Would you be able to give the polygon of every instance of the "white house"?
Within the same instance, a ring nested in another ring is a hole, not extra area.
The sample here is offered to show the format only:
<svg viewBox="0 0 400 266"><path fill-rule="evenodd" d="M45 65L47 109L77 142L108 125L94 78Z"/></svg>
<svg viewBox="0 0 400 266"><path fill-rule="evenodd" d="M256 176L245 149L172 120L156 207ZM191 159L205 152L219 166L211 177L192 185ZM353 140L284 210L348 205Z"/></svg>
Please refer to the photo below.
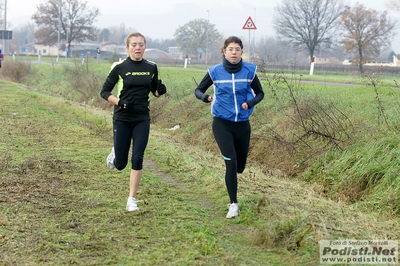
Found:
<svg viewBox="0 0 400 266"><path fill-rule="evenodd" d="M396 54L398 55L393 55L393 60L392 62L388 61L372 60L366 61L368 62L363 65L367 66L381 66L396 67L400 67L400 62L399 57L400 59L400 54ZM342 64L345 65L350 65L353 63L349 60L347 59L345 60L344 60Z"/></svg>

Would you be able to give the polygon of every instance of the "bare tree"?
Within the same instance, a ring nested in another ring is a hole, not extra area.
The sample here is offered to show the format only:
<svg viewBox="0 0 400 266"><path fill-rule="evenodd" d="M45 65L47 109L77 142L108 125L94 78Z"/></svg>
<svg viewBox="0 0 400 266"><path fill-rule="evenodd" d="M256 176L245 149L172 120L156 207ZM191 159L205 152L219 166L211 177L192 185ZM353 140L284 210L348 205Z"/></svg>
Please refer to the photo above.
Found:
<svg viewBox="0 0 400 266"><path fill-rule="evenodd" d="M146 42L146 47L151 48L153 48L161 50L167 52L169 51L169 47L173 47L177 45L176 44L175 39L153 39L149 37L147 39L146 37L147 44Z"/></svg>
<svg viewBox="0 0 400 266"><path fill-rule="evenodd" d="M102 29L99 35L98 41L101 42L108 42L110 39L110 30L106 28L105 28L103 29Z"/></svg>
<svg viewBox="0 0 400 266"><path fill-rule="evenodd" d="M255 51L260 59L262 59L266 62L275 63L279 62L283 62L289 58L290 58L292 51L291 47L285 46L285 43L280 42L280 41L275 38L271 37L262 37L257 43L256 48L255 46Z"/></svg>
<svg viewBox="0 0 400 266"><path fill-rule="evenodd" d="M21 51L21 47L23 47L30 43L33 43L35 39L34 37L35 25L36 24L32 23L29 22L25 24L18 27L14 27L13 30L13 36L12 40L8 40L7 43L7 51L10 53L18 52Z"/></svg>
<svg viewBox="0 0 400 266"><path fill-rule="evenodd" d="M98 8L87 6L87 2L76 0L48 0L47 3L39 5L37 11L32 16L32 17L39 29L34 33L38 44L52 45L56 44L60 35L60 40L70 45L72 41L82 42L88 39L93 41L98 39L99 31L100 30L92 25L100 14Z"/></svg>
<svg viewBox="0 0 400 266"><path fill-rule="evenodd" d="M110 30L109 40L110 42L114 42L120 44L125 44L125 40L127 36L128 36L130 32L136 31L136 29L134 28L129 27L127 28L124 23L122 23L118 26L116 25L108 27L109 32Z"/></svg>
<svg viewBox="0 0 400 266"><path fill-rule="evenodd" d="M24 45L29 43L33 43L34 41L35 24L30 22L27 23L16 28L14 28L13 35L13 39L17 41L20 45Z"/></svg>
<svg viewBox="0 0 400 266"><path fill-rule="evenodd" d="M391 10L395 11L400 12L400 0L388 0L385 2L385 6L390 10Z"/></svg>
<svg viewBox="0 0 400 266"><path fill-rule="evenodd" d="M387 10L380 13L378 11L371 9L367 9L364 5L357 3L352 7L347 6L339 22L343 30L342 38L341 42L344 49L348 52L352 52L356 54L354 62L359 65L359 69L362 74L364 71L363 66L366 62L368 60L375 56L379 55L381 50L390 46L391 40L395 34L394 30L397 22L392 22L387 16Z"/></svg>
<svg viewBox="0 0 400 266"><path fill-rule="evenodd" d="M215 28L215 24L210 24L208 20L204 19L196 19L191 21L180 27L175 31L174 35L177 44L180 48L183 53L188 54L198 54L198 48L202 48L205 52L209 52L204 50L207 48L214 47L216 42L220 40L221 36L219 32ZM208 45L206 44L208 40Z"/></svg>
<svg viewBox="0 0 400 266"><path fill-rule="evenodd" d="M314 55L314 53L317 46L325 45L329 46L332 42L335 35L335 27L337 27L336 21L341 15L344 9L344 5L342 0L283 0L281 5L277 6L275 9L275 16L273 20L273 24L276 32L281 39L296 47L305 46L309 52L310 60Z"/></svg>

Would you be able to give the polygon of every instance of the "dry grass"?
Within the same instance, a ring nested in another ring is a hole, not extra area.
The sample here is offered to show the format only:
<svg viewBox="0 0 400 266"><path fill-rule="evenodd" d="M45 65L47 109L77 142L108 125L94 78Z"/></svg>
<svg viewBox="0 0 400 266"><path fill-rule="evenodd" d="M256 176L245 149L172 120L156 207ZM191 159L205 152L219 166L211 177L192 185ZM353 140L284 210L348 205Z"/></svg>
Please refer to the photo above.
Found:
<svg viewBox="0 0 400 266"><path fill-rule="evenodd" d="M318 239L396 239L399 234L400 222L398 217L380 212L365 211L362 200L352 203L345 199L331 197L323 183L306 183L287 176L281 169L298 166L313 155L299 152L287 136L265 123L262 116L256 117L252 150L247 170L239 178L240 219L228 221L224 219L227 196L223 180L224 166L211 133L211 118L209 107L199 101L193 102L193 90L171 91L164 97L152 100L151 107L154 114L150 141L146 156L146 174L138 194L144 199L143 212L135 216L125 215L124 206L127 186L125 173L108 172L104 165L104 158L109 150L111 141L111 109L105 111L31 92L8 82L2 82L3 94L8 100L1 109L0 149L3 155L0 159L0 201L3 207L0 222L0 242L3 252L0 256L5 265L54 264L67 265L72 264L89 265L126 264L133 260L144 265L176 265L188 263L192 265L260 265L267 261L271 265L281 265L283 260L289 265L318 265ZM190 82L184 81L175 88L187 88ZM174 131L168 129L179 123L182 129ZM267 141L273 136L280 141ZM174 94L183 96L172 99Z"/></svg>
<svg viewBox="0 0 400 266"><path fill-rule="evenodd" d="M249 167L239 178L239 189L241 206L245 208L241 215L240 221L251 224L252 232L248 235L249 241L257 244L275 252L281 252L282 249L300 254L315 254L319 240L340 239L391 239L396 240L400 232L400 220L391 216L384 217L376 213L367 213L360 210L355 205L334 201L320 194L321 187L285 177L277 172L264 173L261 166L251 162ZM157 153L167 157L173 147L175 160L180 162L179 169L187 169L180 176L189 182L200 178L196 173L200 173L202 185L210 188L210 192L216 187L223 186L221 177L224 171L223 162L218 160L219 155L212 153L205 153L192 147L187 147L178 139L172 138L162 130L153 130L154 139L164 139L162 146L157 144ZM202 173L204 169L212 167L207 174ZM175 168L169 165L168 169Z"/></svg>

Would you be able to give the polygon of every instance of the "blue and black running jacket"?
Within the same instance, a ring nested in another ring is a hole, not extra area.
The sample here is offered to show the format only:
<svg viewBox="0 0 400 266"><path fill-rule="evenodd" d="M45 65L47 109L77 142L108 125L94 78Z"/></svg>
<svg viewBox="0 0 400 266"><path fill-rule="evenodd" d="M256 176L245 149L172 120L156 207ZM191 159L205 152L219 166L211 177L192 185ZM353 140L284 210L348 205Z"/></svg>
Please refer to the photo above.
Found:
<svg viewBox="0 0 400 266"><path fill-rule="evenodd" d="M254 106L264 98L264 93L260 82L256 74L256 65L247 62L243 62L242 60L235 64L230 63L227 59L223 58L223 63L213 66L208 69L208 72L195 90L195 94L197 98L207 103L209 95L204 93L212 85L214 85L214 91L213 100L211 104L211 111L212 115L229 121L238 122L247 121L254 110ZM242 108L242 103L247 102L249 108L246 110Z"/></svg>

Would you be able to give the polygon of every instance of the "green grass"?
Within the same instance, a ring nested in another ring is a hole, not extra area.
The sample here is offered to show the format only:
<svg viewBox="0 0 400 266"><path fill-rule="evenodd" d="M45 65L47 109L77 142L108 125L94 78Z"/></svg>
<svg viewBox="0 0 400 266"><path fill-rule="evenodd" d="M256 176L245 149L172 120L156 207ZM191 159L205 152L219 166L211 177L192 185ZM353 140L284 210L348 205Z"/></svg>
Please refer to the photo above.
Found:
<svg viewBox="0 0 400 266"><path fill-rule="evenodd" d="M1 131L2 151L1 191L2 213L0 222L1 260L6 265L22 265L50 264L65 265L73 264L86 265L178 265L231 264L237 261L249 265L256 265L280 260L280 256L270 252L265 252L261 246L253 246L246 235L252 230L239 220L231 221L224 220L226 199L216 199L215 195L226 196L220 179L212 191L203 187L203 177L190 175L186 163L194 165L194 161L181 163L182 155L171 144L163 147L169 149L161 154L153 141L149 148L149 157L179 156L178 161L182 164L181 169L169 171L170 164L161 160L163 167L152 161L147 160L145 174L139 193L139 198L143 199L142 211L134 214L125 212L124 205L126 201L129 170L119 172L106 170L104 160L111 146L110 125L100 130L94 130L88 125L97 123L110 114L96 110L88 110L80 106L27 91L2 82L2 86L6 88L4 93L10 100L9 105L2 109L3 125ZM252 251L242 247L248 245Z"/></svg>
<svg viewBox="0 0 400 266"><path fill-rule="evenodd" d="M400 74L394 77L392 76L385 76L381 73L377 73L373 75L368 73L361 75L357 73L334 72L330 72L322 70L318 70L313 73L313 75L309 75L309 71L293 70L281 70L267 69L266 72L269 78L273 78L278 76L283 77L289 80L298 81L315 81L323 83L321 84L332 82L336 83L359 84L365 85L366 83L370 83L371 79L375 81L377 84L386 86L395 87L399 88L399 76Z"/></svg>
<svg viewBox="0 0 400 266"><path fill-rule="evenodd" d="M351 87L301 83L295 74L289 79L282 74L262 77L266 96L252 117L252 145L247 169L239 178L239 201L241 212L239 219L225 220L227 196L223 178L223 162L211 133L211 116L209 106L194 98L193 91L205 73L204 69L160 67L160 76L167 85L169 91L165 97L151 98L152 125L149 145L145 155L144 176L138 194L142 211L138 213L127 213L124 208L128 191L129 170L109 171L104 164L112 144L111 109L98 95L109 66L75 65L61 67L35 65L24 86L0 79L5 101L0 110L1 123L0 134L0 200L2 208L0 218L0 265L309 265L318 265L318 239L397 239L400 234L398 164L398 91L381 83ZM341 141L336 143L316 135L307 136L297 141L309 126ZM167 130L176 124L182 125L178 131Z"/></svg>
<svg viewBox="0 0 400 266"><path fill-rule="evenodd" d="M288 176L312 182L318 182L323 186L322 190L329 197L354 203L362 198L364 205L378 212L398 214L398 196L383 192L387 186L395 191L399 189L391 176L398 171L387 166L396 166L396 156L382 159L385 155L368 157L371 146L365 144L375 145L375 141L390 135L397 136L400 128L398 117L400 112L398 101L399 91L392 87L393 78L374 75L360 75L341 73L317 72L312 76L299 72L290 72L286 73L267 70L266 74L259 72L265 92L265 99L257 106L252 119L252 145L249 159L261 165L264 172L283 173ZM210 113L209 106L195 99L193 91L206 72L203 66L189 66L188 68L160 67L160 76L168 88L167 96L151 100L152 122L160 128L170 128L177 124L181 125L181 130L175 132L173 136L189 145L199 146L205 151L219 154L210 130ZM81 103L101 108L109 108L108 104L99 97L99 92L110 65L82 64L78 63L60 67L49 64L34 64L32 74L28 75L26 83L33 90ZM325 159L330 153L343 160L354 151L359 154L357 158L359 165L357 169L341 168L352 162L346 162L336 165L335 159L326 164ZM347 82L356 86L344 86L335 82ZM378 144L378 149L383 151L389 148ZM306 78L317 83L302 83ZM369 185L372 179L383 180ZM388 163L385 167L380 165L382 160ZM104 120L99 126L104 126ZM212 94L211 87L208 93Z"/></svg>

